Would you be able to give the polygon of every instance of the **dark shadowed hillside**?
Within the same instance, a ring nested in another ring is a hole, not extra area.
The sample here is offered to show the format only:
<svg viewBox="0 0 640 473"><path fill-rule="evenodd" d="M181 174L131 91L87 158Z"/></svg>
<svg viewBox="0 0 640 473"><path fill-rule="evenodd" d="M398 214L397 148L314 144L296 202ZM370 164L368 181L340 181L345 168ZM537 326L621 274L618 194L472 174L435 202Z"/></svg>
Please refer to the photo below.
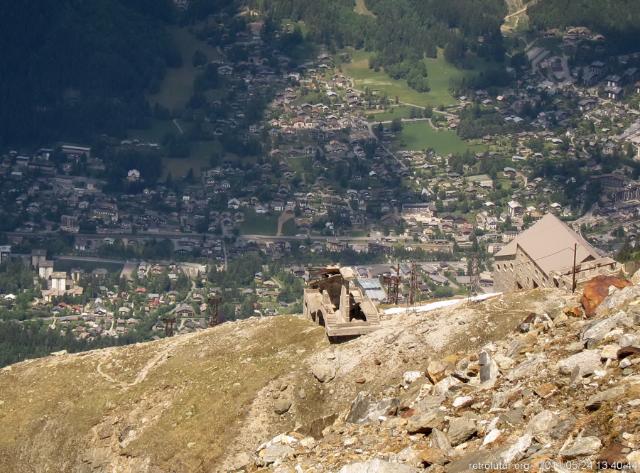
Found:
<svg viewBox="0 0 640 473"><path fill-rule="evenodd" d="M0 99L3 105L0 117L0 142L13 144L25 141L34 142L55 139L61 135L79 138L102 132L118 134L128 127L140 125L148 115L144 93L158 83L167 67L178 65L181 60L169 40L164 23L174 17L173 6L169 0L153 1L144 0L128 1L108 0L82 1L65 0L57 2L19 1L4 11L0 22L0 47L3 57L3 72L0 78Z"/></svg>

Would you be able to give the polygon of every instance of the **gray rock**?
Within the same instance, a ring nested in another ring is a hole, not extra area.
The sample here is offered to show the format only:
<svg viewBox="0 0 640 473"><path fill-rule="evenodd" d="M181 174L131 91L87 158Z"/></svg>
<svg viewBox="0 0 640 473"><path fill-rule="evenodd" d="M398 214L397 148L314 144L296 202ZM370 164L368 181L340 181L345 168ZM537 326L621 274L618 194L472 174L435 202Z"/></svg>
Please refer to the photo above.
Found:
<svg viewBox="0 0 640 473"><path fill-rule="evenodd" d="M371 405L371 397L369 393L365 392L359 392L354 400L351 405L350 410L345 420L350 423L358 423L362 422L366 419L369 409Z"/></svg>
<svg viewBox="0 0 640 473"><path fill-rule="evenodd" d="M285 398L281 398L277 400L276 400L274 404L274 411L275 413L280 415L284 414L290 410L292 403L290 399Z"/></svg>
<svg viewBox="0 0 640 473"><path fill-rule="evenodd" d="M410 418L407 425L407 430L409 434L415 434L420 433L429 435L433 429L441 429L444 423L444 418L442 413L435 409L430 411L419 413Z"/></svg>
<svg viewBox="0 0 640 473"><path fill-rule="evenodd" d="M586 350L559 361L556 366L560 373L576 375L578 377L584 377L594 373L595 370L601 368L600 353L598 350Z"/></svg>
<svg viewBox="0 0 640 473"><path fill-rule="evenodd" d="M529 358L521 363L510 371L507 375L507 379L512 381L528 377L532 374L538 371L542 365L546 362L546 357L542 354L534 355Z"/></svg>
<svg viewBox="0 0 640 473"><path fill-rule="evenodd" d="M432 448L437 448L445 452L449 452L452 448L448 435L439 429L433 429L430 438Z"/></svg>
<svg viewBox="0 0 640 473"><path fill-rule="evenodd" d="M314 376L319 382L324 383L328 382L334 379L336 375L336 369L333 364L325 363L320 363L312 366L312 372Z"/></svg>
<svg viewBox="0 0 640 473"><path fill-rule="evenodd" d="M352 423L364 423L374 421L383 416L396 415L400 402L398 398L387 398L376 402L372 401L371 396L365 392L359 392L351 406L349 413L346 418L346 421Z"/></svg>
<svg viewBox="0 0 640 473"><path fill-rule="evenodd" d="M596 314L600 315L607 312L609 310L620 308L633 300L640 297L640 286L629 286L616 291L603 300L596 310Z"/></svg>
<svg viewBox="0 0 640 473"><path fill-rule="evenodd" d="M607 334L621 323L627 316L621 312L613 316L595 322L587 326L587 328L582 332L581 339L588 347L592 347L604 339Z"/></svg>
<svg viewBox="0 0 640 473"><path fill-rule="evenodd" d="M622 347L640 347L640 336L633 334L623 334L618 339L618 345Z"/></svg>
<svg viewBox="0 0 640 473"><path fill-rule="evenodd" d="M440 407L445 400L445 396L433 396L427 395L415 403L413 407L418 411L428 411L432 409Z"/></svg>
<svg viewBox="0 0 640 473"><path fill-rule="evenodd" d="M510 426L515 427L519 426L519 425L523 424L524 420L524 408L519 407L517 408L513 408L503 413L499 416L501 421L504 422Z"/></svg>
<svg viewBox="0 0 640 473"><path fill-rule="evenodd" d="M480 372L480 381L483 383L488 383L492 382L496 380L499 374L499 369L497 364L490 356L486 351L482 351L479 356Z"/></svg>
<svg viewBox="0 0 640 473"><path fill-rule="evenodd" d="M591 396L586 402L585 407L589 410L595 410L599 409L601 405L605 402L614 400L624 395L625 391L624 387L618 386L613 388L597 393Z"/></svg>
<svg viewBox="0 0 640 473"><path fill-rule="evenodd" d="M558 416L554 413L548 410L543 410L530 419L529 423L527 425L526 432L529 433L538 439L545 436L554 428L558 421Z"/></svg>
<svg viewBox="0 0 640 473"><path fill-rule="evenodd" d="M575 457L592 455L596 454L602 446L600 439L596 437L582 437L575 440L570 444L561 449L559 453L561 457L570 458L575 458Z"/></svg>
<svg viewBox="0 0 640 473"><path fill-rule="evenodd" d="M558 416L558 420L556 424L549 433L550 438L555 440L559 440L567 437L574 428L576 423L575 415L568 415L562 414Z"/></svg>
<svg viewBox="0 0 640 473"><path fill-rule="evenodd" d="M477 433L477 427L475 422L471 419L461 417L463 418L456 418L451 420L449 424L448 436L453 446L456 446L464 442L469 439Z"/></svg>
<svg viewBox="0 0 640 473"><path fill-rule="evenodd" d="M294 453L294 449L288 445L274 444L268 446L260 451L258 455L258 459L255 463L259 466L263 466L270 465L274 463L279 460L286 458Z"/></svg>
<svg viewBox="0 0 640 473"><path fill-rule="evenodd" d="M379 459L376 459L365 462L353 463L340 468L339 473L416 473L419 471L415 468L407 465L387 462Z"/></svg>

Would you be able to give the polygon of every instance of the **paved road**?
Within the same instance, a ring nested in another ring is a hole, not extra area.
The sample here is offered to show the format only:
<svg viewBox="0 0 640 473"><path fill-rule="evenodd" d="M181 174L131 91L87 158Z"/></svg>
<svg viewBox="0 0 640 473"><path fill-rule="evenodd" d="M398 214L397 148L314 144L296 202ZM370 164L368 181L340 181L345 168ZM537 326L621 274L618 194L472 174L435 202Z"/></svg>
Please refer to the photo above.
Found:
<svg viewBox="0 0 640 473"><path fill-rule="evenodd" d="M402 123L420 122L425 121L429 121L432 119L428 118L401 118ZM376 121L375 124L384 124L382 125L390 124L394 121L391 120L388 120L384 121Z"/></svg>
<svg viewBox="0 0 640 473"><path fill-rule="evenodd" d="M367 242L377 242L381 241L381 237L374 237L330 236L308 235L278 236L270 235L247 234L238 236L237 239L243 241L266 241L270 242L281 241L305 241L308 239L312 241ZM103 238L122 239L172 239L195 238L209 237L215 239L220 239L220 236L215 234L185 233L167 232L169 233L139 233L135 234L121 234L117 233L101 234L75 234L76 237L98 240ZM73 256L61 256L56 259L81 260L93 262L114 263L122 263L126 260L121 260L95 257ZM7 232L7 236L15 236L32 237L38 235L55 235L59 233L51 231L37 233ZM400 239L388 240L391 242L400 242L405 240Z"/></svg>
<svg viewBox="0 0 640 473"><path fill-rule="evenodd" d="M129 262L130 261L119 259L114 259L94 257L78 256L54 256L53 259L59 261L75 261L97 263L101 263L120 264Z"/></svg>

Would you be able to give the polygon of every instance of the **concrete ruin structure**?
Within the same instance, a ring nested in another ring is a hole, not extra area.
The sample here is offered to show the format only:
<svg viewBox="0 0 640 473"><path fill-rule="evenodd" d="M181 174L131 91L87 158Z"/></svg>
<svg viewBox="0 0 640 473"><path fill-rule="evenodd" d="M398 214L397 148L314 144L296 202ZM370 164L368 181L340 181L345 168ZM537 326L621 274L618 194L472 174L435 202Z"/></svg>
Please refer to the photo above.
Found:
<svg viewBox="0 0 640 473"><path fill-rule="evenodd" d="M380 319L376 305L367 297L363 289L355 284L357 275L352 268L328 267L310 271L311 276L304 291L303 313L305 317L324 327L330 340L335 340L344 337L353 337L369 333L376 330L380 327Z"/></svg>
<svg viewBox="0 0 640 473"><path fill-rule="evenodd" d="M495 256L493 276L496 290L503 292L541 288L558 288L573 290L574 281L578 285L598 275L617 275L621 270L621 266L614 260L601 254L581 236L554 215L547 214L530 228L520 234L500 251Z"/></svg>

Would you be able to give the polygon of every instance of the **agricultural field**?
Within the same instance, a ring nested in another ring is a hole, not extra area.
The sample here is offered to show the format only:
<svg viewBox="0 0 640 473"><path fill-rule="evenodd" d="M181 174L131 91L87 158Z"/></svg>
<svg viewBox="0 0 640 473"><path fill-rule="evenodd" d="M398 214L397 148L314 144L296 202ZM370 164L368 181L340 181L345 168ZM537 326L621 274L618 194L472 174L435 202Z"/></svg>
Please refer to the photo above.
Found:
<svg viewBox="0 0 640 473"><path fill-rule="evenodd" d="M452 153L455 154L462 154L468 150L473 151L480 151L484 149L482 145L475 144L464 141L453 131L449 130L439 130L435 129L427 122L412 122L403 124L403 128L397 143L399 149L406 150L424 150L428 148L432 148L439 154L444 155Z"/></svg>
<svg viewBox="0 0 640 473"><path fill-rule="evenodd" d="M241 233L245 235L276 235L277 229L278 215L257 215L254 210L248 208L245 212L245 221L241 224L240 229Z"/></svg>
<svg viewBox="0 0 640 473"><path fill-rule="evenodd" d="M429 106L450 106L456 103L449 90L451 82L460 80L470 73L459 69L447 63L440 52L437 59L425 58L428 74L428 79L431 90L425 93L418 92L410 88L404 80L395 80L390 77L382 70L377 72L369 68L369 58L371 53L364 51L350 49L346 51L352 55L352 62L342 66L344 71L355 80L356 87L361 90L368 88L388 96L393 99L397 96L400 102L422 107Z"/></svg>

